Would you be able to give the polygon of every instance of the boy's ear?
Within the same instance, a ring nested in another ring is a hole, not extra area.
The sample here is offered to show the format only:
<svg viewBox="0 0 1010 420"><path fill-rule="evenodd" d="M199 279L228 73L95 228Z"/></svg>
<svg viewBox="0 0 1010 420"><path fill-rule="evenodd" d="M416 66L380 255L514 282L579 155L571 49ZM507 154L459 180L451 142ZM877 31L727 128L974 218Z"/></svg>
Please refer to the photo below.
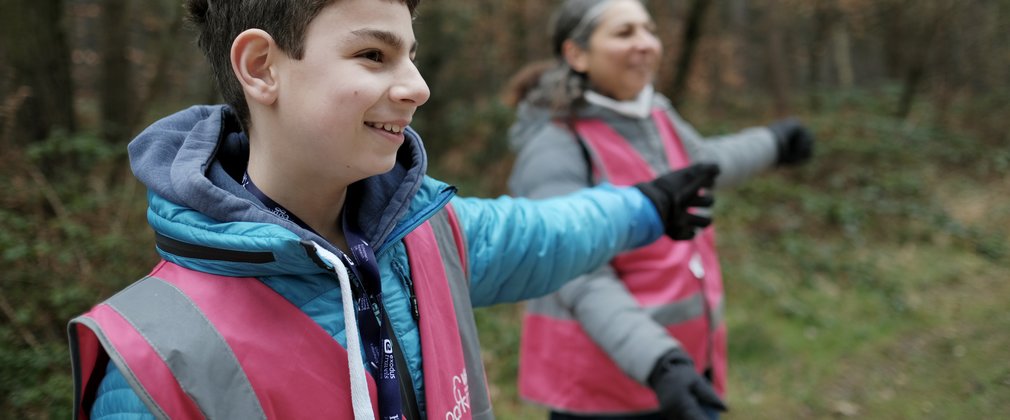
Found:
<svg viewBox="0 0 1010 420"><path fill-rule="evenodd" d="M265 31L258 29L248 29L239 34L233 42L231 50L231 61L234 73L240 83L247 98L266 105L272 104L277 98L278 80L274 64L280 51L272 37Z"/></svg>
<svg viewBox="0 0 1010 420"><path fill-rule="evenodd" d="M562 47L562 55L570 67L574 70L581 73L586 73L588 69L588 53L573 41L569 39L563 42Z"/></svg>

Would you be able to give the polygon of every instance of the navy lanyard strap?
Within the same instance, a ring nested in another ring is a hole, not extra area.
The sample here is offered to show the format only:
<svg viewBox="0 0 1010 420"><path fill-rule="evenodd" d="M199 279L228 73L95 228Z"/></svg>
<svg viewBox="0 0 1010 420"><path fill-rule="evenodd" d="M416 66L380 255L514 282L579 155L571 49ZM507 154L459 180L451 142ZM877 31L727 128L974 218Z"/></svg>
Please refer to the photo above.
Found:
<svg viewBox="0 0 1010 420"><path fill-rule="evenodd" d="M379 410L381 419L400 419L402 415L402 406L397 367L390 337L391 325L382 328L379 320L388 320L383 307L379 269L372 248L350 222L346 210L342 219L345 237L352 255L343 255L351 270L365 290L356 300L356 313L370 369L377 380Z"/></svg>
<svg viewBox="0 0 1010 420"><path fill-rule="evenodd" d="M350 270L351 283L354 287L356 316L368 363L368 368L377 381L379 410L381 419L402 419L402 407L397 368L389 333L392 327L382 328L380 320L387 319L382 302L380 276L379 270L372 248L349 220L348 213L345 209L342 219L344 234L351 252L350 256L338 250L338 255ZM318 235L319 234L294 214L272 199L256 186L246 172L242 180L242 185L274 214Z"/></svg>
<svg viewBox="0 0 1010 420"><path fill-rule="evenodd" d="M303 221L294 214L268 196L255 185L247 173L244 173L242 180L242 186L262 203L273 214L285 220L291 221L301 227L318 235L318 233L310 227Z"/></svg>

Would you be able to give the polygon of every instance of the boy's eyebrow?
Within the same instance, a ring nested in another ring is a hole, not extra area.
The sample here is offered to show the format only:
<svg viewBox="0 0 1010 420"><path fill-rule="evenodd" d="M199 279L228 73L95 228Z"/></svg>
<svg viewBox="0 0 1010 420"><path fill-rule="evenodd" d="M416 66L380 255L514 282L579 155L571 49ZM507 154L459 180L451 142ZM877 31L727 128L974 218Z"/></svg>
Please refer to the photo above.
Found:
<svg viewBox="0 0 1010 420"><path fill-rule="evenodd" d="M393 32L375 29L364 28L352 31L351 33L356 36L373 38L396 49L400 49L404 46L405 40ZM410 52L415 52L417 49L417 43L415 40L410 47Z"/></svg>

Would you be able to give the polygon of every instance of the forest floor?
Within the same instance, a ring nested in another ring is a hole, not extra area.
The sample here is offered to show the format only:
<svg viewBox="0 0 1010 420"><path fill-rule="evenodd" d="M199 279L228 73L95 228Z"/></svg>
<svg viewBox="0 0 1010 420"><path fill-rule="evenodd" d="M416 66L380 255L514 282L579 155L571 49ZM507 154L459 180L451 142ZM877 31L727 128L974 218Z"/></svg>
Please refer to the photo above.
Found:
<svg viewBox="0 0 1010 420"><path fill-rule="evenodd" d="M726 318L729 330L728 419L788 419L1005 418L1010 410L1010 310L1010 149L1003 92L936 110L923 102L910 117L900 120L886 116L889 105L874 93L848 92L827 97L820 112L801 116L819 138L815 157L802 167L774 170L733 189L718 192L714 213L726 295ZM0 296L0 418L64 418L72 414L72 390L65 322L140 276L157 261L145 215L144 190L125 167L125 148L83 134L5 150L0 156L0 225L0 269L4 274ZM522 305L500 305L476 311L494 409L500 419L544 419L545 410L519 400L515 384ZM724 111L685 116L703 133L713 135L760 123L767 106L746 103ZM485 181L508 167L501 156L496 171L440 177L459 186L464 195L491 195Z"/></svg>
<svg viewBox="0 0 1010 420"><path fill-rule="evenodd" d="M942 128L881 117L856 104L842 104L832 116L806 118L819 137L817 156L804 167L774 171L735 189L718 192L715 218L726 293L730 367L726 419L801 419L998 418L1010 414L1010 310L1010 168L1010 150L978 130ZM543 409L521 401L516 395L515 379L521 306L503 305L479 310L478 317L496 412L501 419L547 418ZM727 132L733 121L697 127L707 133Z"/></svg>

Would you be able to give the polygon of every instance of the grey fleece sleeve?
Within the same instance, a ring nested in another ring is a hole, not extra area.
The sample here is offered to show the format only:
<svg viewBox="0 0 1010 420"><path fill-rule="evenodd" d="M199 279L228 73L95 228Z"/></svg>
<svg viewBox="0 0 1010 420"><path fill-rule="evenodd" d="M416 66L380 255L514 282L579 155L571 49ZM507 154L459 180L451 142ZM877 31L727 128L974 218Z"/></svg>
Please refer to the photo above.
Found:
<svg viewBox="0 0 1010 420"><path fill-rule="evenodd" d="M654 365L663 354L680 344L639 305L609 265L605 265L594 272L578 277L561 288L553 298L572 314L593 341L630 377L644 384ZM519 151L509 184L512 194L533 198L544 198L568 193L589 186L589 168L575 139L567 129L551 125L543 129Z"/></svg>
<svg viewBox="0 0 1010 420"><path fill-rule="evenodd" d="M771 131L764 127L752 127L730 135L704 138L674 110L669 109L668 113L673 120L685 148L694 162L705 162L719 164L720 174L716 181L716 189L737 186L757 174L774 166L778 153L776 141Z"/></svg>

